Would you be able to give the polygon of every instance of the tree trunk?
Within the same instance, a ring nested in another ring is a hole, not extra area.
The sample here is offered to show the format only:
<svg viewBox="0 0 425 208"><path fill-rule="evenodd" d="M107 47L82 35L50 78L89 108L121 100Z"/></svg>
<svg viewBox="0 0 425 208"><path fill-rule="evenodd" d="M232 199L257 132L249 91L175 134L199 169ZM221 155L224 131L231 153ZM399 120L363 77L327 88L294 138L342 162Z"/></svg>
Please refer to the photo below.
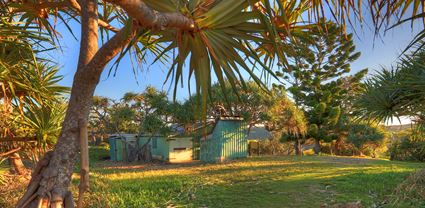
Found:
<svg viewBox="0 0 425 208"><path fill-rule="evenodd" d="M343 139L342 138L338 138L335 143L335 154L337 155L341 155L341 151L343 143Z"/></svg>
<svg viewBox="0 0 425 208"><path fill-rule="evenodd" d="M128 145L129 149L128 156L127 158L128 162L140 161L145 162L152 162L152 158L151 145L150 145L152 138L149 138L147 142L140 147L139 144L139 140L137 140L136 146Z"/></svg>
<svg viewBox="0 0 425 208"><path fill-rule="evenodd" d="M11 166L13 169L14 173L18 174L19 175L26 175L24 174L28 171L27 170L25 167L19 154L15 152L9 156L9 162Z"/></svg>
<svg viewBox="0 0 425 208"><path fill-rule="evenodd" d="M179 13L161 13L151 9L142 1L109 1L114 4L122 7L131 16L138 20L135 24L124 27L98 50L98 26L97 1L93 0L82 0L80 1L71 1L77 6L81 2L81 39L79 60L73 82L70 99L60 135L53 151L46 153L42 160L39 161L32 174L32 178L23 197L17 202L17 207L74 207L72 195L68 189L75 164L77 160L80 147L80 131L86 127L93 95L93 94L102 72L107 63L119 53L124 47L130 43L140 26L144 26L148 28L161 29L168 27L174 27L187 30L192 30L195 28L192 20Z"/></svg>
<svg viewBox="0 0 425 208"><path fill-rule="evenodd" d="M24 195L18 202L17 207L46 207L50 204L51 207L74 207L72 195L68 189L75 164L77 160L78 156L80 140L80 129L87 123L93 94L101 73L107 63L127 45L136 34L133 27L130 31L125 27L110 40L98 51L87 65L79 65L76 73L74 79L67 111L62 127L61 133L53 151L46 154L42 160L40 160L33 172L31 180ZM82 36L82 44L85 37L83 31ZM88 47L83 45L80 47Z"/></svg>
<svg viewBox="0 0 425 208"><path fill-rule="evenodd" d="M320 144L320 140L316 139L314 141L314 145L313 149L315 154L318 155L320 153L321 149Z"/></svg>
<svg viewBox="0 0 425 208"><path fill-rule="evenodd" d="M302 156L303 154L301 143L301 141L297 139L294 143L295 154L299 156Z"/></svg>

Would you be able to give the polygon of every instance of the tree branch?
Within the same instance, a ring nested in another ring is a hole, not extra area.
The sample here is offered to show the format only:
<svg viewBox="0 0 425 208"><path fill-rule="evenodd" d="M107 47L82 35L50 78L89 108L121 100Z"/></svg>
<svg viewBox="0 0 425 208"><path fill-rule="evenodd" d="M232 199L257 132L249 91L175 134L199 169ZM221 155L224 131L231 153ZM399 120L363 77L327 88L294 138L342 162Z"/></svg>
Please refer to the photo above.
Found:
<svg viewBox="0 0 425 208"><path fill-rule="evenodd" d="M99 26L100 26L114 32L118 32L120 30L112 26L100 19L98 19L98 22ZM81 13L81 7L77 1L78 0L68 0L70 5L78 12Z"/></svg>
<svg viewBox="0 0 425 208"><path fill-rule="evenodd" d="M18 147L18 148L11 150L7 152L3 153L0 154L0 157L3 157L16 152L22 149L20 148L22 147Z"/></svg>
<svg viewBox="0 0 425 208"><path fill-rule="evenodd" d="M152 9L145 4L142 0L106 0L106 1L118 6L125 10L128 14L130 16L136 19L140 25L144 27L149 28L156 30L163 30L167 28L177 28L185 30L194 30L195 26L193 20L185 16L179 12L163 13L157 11Z"/></svg>
<svg viewBox="0 0 425 208"><path fill-rule="evenodd" d="M94 70L98 73L95 74L100 74L108 62L112 60L125 46L129 44L136 34L139 26L134 25L130 28L124 27L99 49L90 62L84 67L90 70Z"/></svg>
<svg viewBox="0 0 425 208"><path fill-rule="evenodd" d="M80 11L81 15L81 37L80 50L78 64L78 69L76 70L81 70L94 56L98 49L98 22L97 1L93 0L82 0L83 9Z"/></svg>

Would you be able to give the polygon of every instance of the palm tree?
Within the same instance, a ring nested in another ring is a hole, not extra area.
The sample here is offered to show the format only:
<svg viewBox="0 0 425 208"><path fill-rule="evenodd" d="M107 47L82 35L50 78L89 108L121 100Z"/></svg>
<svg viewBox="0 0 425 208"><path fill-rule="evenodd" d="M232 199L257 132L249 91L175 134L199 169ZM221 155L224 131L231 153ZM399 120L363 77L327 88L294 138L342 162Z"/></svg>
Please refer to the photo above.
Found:
<svg viewBox="0 0 425 208"><path fill-rule="evenodd" d="M425 110L424 106L425 100L425 92L423 88L425 85L425 64L424 60L425 56L425 49L420 49L413 53L404 55L394 67L390 69L384 69L367 80L365 84L365 92L360 97L355 104L356 112L359 117L381 122L391 121L402 116L408 116L421 125L425 125Z"/></svg>
<svg viewBox="0 0 425 208"><path fill-rule="evenodd" d="M10 152L10 148L21 148L21 152L32 152L28 150L34 148L33 145L13 141L15 137L20 137L31 138L36 136L37 140L37 146L45 148L48 145L52 145L55 141L52 137L58 136L59 125L61 124L61 114L60 109L64 110L58 102L61 95L67 91L67 88L57 85L61 77L56 75L58 69L45 63L35 63L38 65L29 64L24 62L14 67L0 67L0 79L1 87L0 100L3 100L3 106L1 118L5 121L0 124L3 131L0 135L0 142L3 138L7 138L12 141L7 143L1 142L0 149ZM14 166L15 172L20 174L24 173L20 155L16 151L10 158L11 162Z"/></svg>
<svg viewBox="0 0 425 208"><path fill-rule="evenodd" d="M49 204L56 207L71 207L72 195L68 190L74 165L77 159L77 152L81 150L83 179L80 191L83 192L87 186L88 169L87 150L87 132L86 128L92 97L100 76L106 65L116 56L115 67L126 54L133 54L137 63L145 64L147 56L151 55L170 66L168 78L173 81L175 93L179 84L194 78L196 82L195 90L201 95L200 102L206 110L207 97L213 75L222 85L225 79L230 80L233 86L243 82L242 71L247 72L258 85L265 87L253 71L258 69L272 75L272 71L260 58L266 57L270 64L279 62L282 66L286 66L285 52L290 49L284 43L291 39L291 32L296 32L296 26L305 26L301 13L308 13L309 20L317 20L325 15L325 6L340 24L351 23L350 17L355 16L360 19L362 5L360 0L357 5L350 1L327 1L305 0L298 1L264 0L259 1L237 0L166 0L162 1L152 0L117 1L113 0L99 1L92 0L42 1L27 1L19 2L2 0L3 14L9 19L17 19L26 23L26 27L35 27L49 34L53 40L59 41L58 34L48 17L64 23L72 34L72 25L68 24L68 20L78 19L77 23L82 25L80 54L70 99L61 134L54 151L46 155L33 174L34 178L18 206L35 206L41 204L43 208ZM388 20L395 19L406 16L405 8L414 7L413 18L421 18L416 16L421 0L406 1L394 1L378 0L368 2L377 28ZM188 65L189 76L184 80L184 64ZM296 19L287 15L300 13ZM98 42L104 43L99 49ZM98 11L98 3L103 9Z"/></svg>
<svg viewBox="0 0 425 208"><path fill-rule="evenodd" d="M1 114L2 119L1 126L0 139L7 137L11 138L15 137L28 136L27 134L23 134L22 126L18 125L16 121L29 120L28 113L36 106L45 108L61 94L67 91L67 88L57 85L57 82L63 78L57 75L58 70L55 66L48 62L39 60L36 56L37 51L33 49L38 42L51 43L46 35L32 27L27 28L24 24L18 22L14 22L10 19L3 16L0 16L0 80L0 98L3 102ZM11 162L14 166L15 172L22 174L24 173L21 158L18 152L14 152L10 157ZM29 144L12 142L10 144L2 142L0 148L5 151L10 151L10 148L19 148L26 150L33 147ZM40 138L39 145L46 145L46 141ZM33 126L32 130L41 130L39 127ZM0 13L4 14L4 7L1 7ZM19 117L19 119L14 118Z"/></svg>

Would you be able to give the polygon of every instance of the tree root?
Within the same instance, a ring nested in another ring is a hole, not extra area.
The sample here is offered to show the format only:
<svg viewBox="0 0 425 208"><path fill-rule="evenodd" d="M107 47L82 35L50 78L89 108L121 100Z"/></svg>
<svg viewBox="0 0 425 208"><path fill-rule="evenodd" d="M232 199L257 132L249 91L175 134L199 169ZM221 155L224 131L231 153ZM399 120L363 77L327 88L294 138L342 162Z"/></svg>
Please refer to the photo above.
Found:
<svg viewBox="0 0 425 208"><path fill-rule="evenodd" d="M43 171L48 165L53 154L53 152L47 152L43 158L37 165L34 170L26 191L22 198L19 200L16 206L18 208L34 207L41 208L46 208L53 205L55 203L51 203L51 199L50 194L46 194L49 196L40 196L39 190L41 180L46 173L43 173Z"/></svg>
<svg viewBox="0 0 425 208"><path fill-rule="evenodd" d="M42 160L38 163L33 172L32 177L27 188L27 190L23 197L19 200L16 206L18 208L49 208L47 207L56 208L74 208L74 203L72 194L69 190L63 197L58 194L48 192L44 194L39 190L41 182L44 176L49 176L50 172L48 171L43 171L49 164L51 158L54 152L47 152Z"/></svg>

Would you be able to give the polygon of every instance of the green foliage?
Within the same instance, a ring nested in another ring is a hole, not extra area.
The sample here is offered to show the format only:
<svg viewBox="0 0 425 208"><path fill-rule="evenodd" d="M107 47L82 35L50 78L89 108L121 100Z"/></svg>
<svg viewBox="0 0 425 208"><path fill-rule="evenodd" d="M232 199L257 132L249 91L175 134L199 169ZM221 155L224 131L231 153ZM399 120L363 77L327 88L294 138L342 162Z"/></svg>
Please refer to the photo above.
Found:
<svg viewBox="0 0 425 208"><path fill-rule="evenodd" d="M291 101L286 97L276 98L274 105L269 109L268 114L270 119L268 121L270 129L285 135L292 135L297 138L302 137L307 133L307 122L303 112Z"/></svg>
<svg viewBox="0 0 425 208"><path fill-rule="evenodd" d="M295 53L291 56L293 64L288 68L284 69L281 79L286 82L285 85L288 86L288 91L292 94L296 104L304 109L307 120L310 126L308 132L310 136L318 140L322 140L329 142L339 137L342 131L346 131L346 125L352 109L353 98L362 91L362 85L360 82L367 72L367 70L363 70L353 75L347 75L351 70L350 63L358 59L360 55L360 52L355 52L355 48L351 34L346 35L343 28L333 23L323 19L318 26L313 27L296 37L300 43L295 45ZM284 75L286 71L290 76Z"/></svg>
<svg viewBox="0 0 425 208"><path fill-rule="evenodd" d="M56 102L49 105L45 105L39 106L33 105L26 109L25 113L22 117L18 122L22 129L27 132L27 135L35 135L39 143L44 146L49 145L55 144L59 136L60 132L62 128L62 123L64 119L66 110L66 104L63 102Z"/></svg>
<svg viewBox="0 0 425 208"><path fill-rule="evenodd" d="M365 123L361 123L359 124L352 124L350 125L347 138L349 142L350 142L357 148L361 151L362 151L369 147L373 149L375 149L385 144L385 142L388 136L384 129L382 127L375 125Z"/></svg>
<svg viewBox="0 0 425 208"><path fill-rule="evenodd" d="M58 75L59 68L53 63L38 57L40 50L44 51L49 50L53 43L49 38L48 34L34 26L25 24L23 19L19 20L15 19L6 5L2 3L0 10L0 89L0 97L3 107L0 113L1 120L0 125L1 132L0 137L37 137L40 145L45 146L56 141L64 115L64 107L62 98L63 94L68 92L69 88L58 85L63 76Z"/></svg>
<svg viewBox="0 0 425 208"><path fill-rule="evenodd" d="M139 128L137 123L136 122L136 111L130 107L125 105L119 104L115 104L110 110L110 112L111 132L128 133L137 133Z"/></svg>
<svg viewBox="0 0 425 208"><path fill-rule="evenodd" d="M421 129L415 128L405 132L397 136L399 137L396 141L392 142L391 146L389 150L390 157L392 160L411 161L418 161L425 162L425 138L424 131Z"/></svg>
<svg viewBox="0 0 425 208"><path fill-rule="evenodd" d="M58 82L64 77L57 75L59 69L51 63L41 61L29 62L30 60L23 59L18 64L13 66L0 64L0 82L2 86L0 97L3 101L3 109L1 112L2 122L0 122L0 127L2 130L0 137L36 137L38 141L38 145L44 147L55 143L59 135L64 117L66 107L62 96L69 91L69 88L58 85ZM0 59L0 63L3 63Z"/></svg>
<svg viewBox="0 0 425 208"><path fill-rule="evenodd" d="M196 121L195 110L195 108L194 103L190 102L191 101L187 101L183 103L177 102L172 103L170 107L172 110L172 118L175 123L181 124L185 125L192 124Z"/></svg>
<svg viewBox="0 0 425 208"><path fill-rule="evenodd" d="M222 115L225 116L242 116L248 123L253 124L260 123L268 119L267 110L274 104L276 97L285 96L285 94L277 91L269 92L262 88L255 82L247 82L245 86L237 85L236 88L236 92L233 91L233 88L230 82L226 81L224 85L217 83L211 87L211 91L209 111L210 116L215 117Z"/></svg>
<svg viewBox="0 0 425 208"><path fill-rule="evenodd" d="M141 93L127 92L119 102L111 102L109 98L94 96L89 122L91 131L96 134L115 133L119 132L122 133L159 134L169 134L171 130L169 126L170 123L183 125L195 123L193 103L189 102L182 103L169 101L167 95L164 91L160 91L153 87L149 86Z"/></svg>
<svg viewBox="0 0 425 208"><path fill-rule="evenodd" d="M423 88L425 85L425 65L424 60L425 54L425 50L422 49L416 53L408 54L401 58L397 64L390 70L385 69L379 72L375 75L367 80L365 91L356 103L357 115L362 119L367 119L379 121L388 121L393 119L393 117L408 116L415 118L420 126L423 122L423 115L424 111L423 104L425 101L425 94Z"/></svg>
<svg viewBox="0 0 425 208"><path fill-rule="evenodd" d="M388 195L411 173L418 169L422 168L425 164L415 163L340 157L317 156L301 157L255 157L223 164L196 165L183 168L172 166L165 166L161 168L140 168L124 164L119 168L111 168L112 164L100 161L94 163L92 169L94 177L91 191L87 198L87 205L91 207L117 207L129 205L136 207L165 207L169 205L187 207L281 207L283 203L295 207L319 207L325 203L331 205L359 201L366 207L378 205L382 202L387 200ZM307 196L311 200L304 200ZM414 202L412 206L419 205Z"/></svg>

